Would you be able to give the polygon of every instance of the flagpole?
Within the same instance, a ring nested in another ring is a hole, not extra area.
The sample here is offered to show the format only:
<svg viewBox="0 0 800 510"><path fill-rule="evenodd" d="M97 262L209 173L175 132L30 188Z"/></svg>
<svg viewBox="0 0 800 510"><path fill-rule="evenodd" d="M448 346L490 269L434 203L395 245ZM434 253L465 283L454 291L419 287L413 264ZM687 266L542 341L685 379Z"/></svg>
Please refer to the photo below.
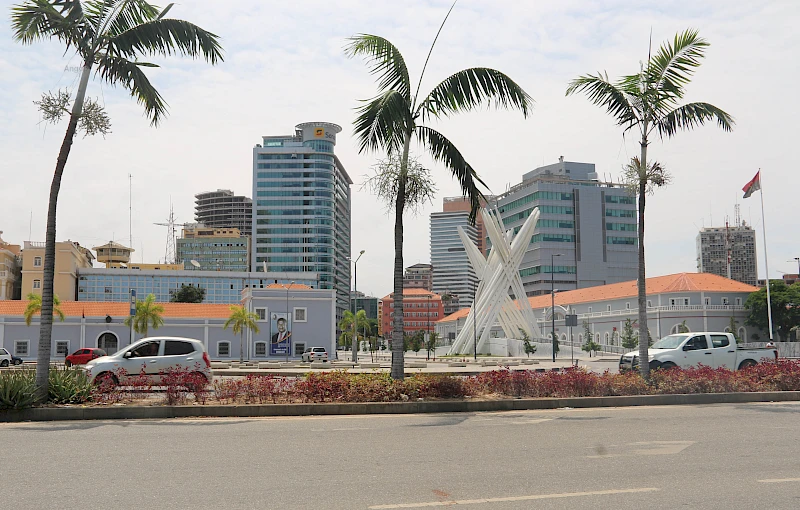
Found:
<svg viewBox="0 0 800 510"><path fill-rule="evenodd" d="M761 200L762 212L762 226L765 257L766 279L767 308L768 312L769 334L770 341L773 341L773 328L771 308L770 289L770 284L768 264L767 243L765 223L764 203L763 194L763 185L761 181L760 168L759 169L759 188Z"/></svg>

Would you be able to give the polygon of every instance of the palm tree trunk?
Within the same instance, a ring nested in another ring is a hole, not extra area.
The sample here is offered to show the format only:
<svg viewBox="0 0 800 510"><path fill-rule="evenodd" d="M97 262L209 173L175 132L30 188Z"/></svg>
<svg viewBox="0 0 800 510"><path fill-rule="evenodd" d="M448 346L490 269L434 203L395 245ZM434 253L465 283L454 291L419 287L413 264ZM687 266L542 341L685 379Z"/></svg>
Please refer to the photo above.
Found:
<svg viewBox="0 0 800 510"><path fill-rule="evenodd" d="M240 335L240 363L243 362L243 337L244 333L243 331Z"/></svg>
<svg viewBox="0 0 800 510"><path fill-rule="evenodd" d="M638 271L637 280L638 302L639 338L639 364L641 376L646 379L649 377L649 363L648 354L649 348L648 335L646 281L644 236L645 232L645 212L647 177L647 150L648 142L646 134L647 125L645 121L642 139L640 143L641 149L638 190Z"/></svg>
<svg viewBox="0 0 800 510"><path fill-rule="evenodd" d="M42 290L42 299L39 342L37 352L37 364L35 380L36 384L36 402L43 402L47 400L50 362L53 315L53 295L55 257L57 201L63 173L70 151L77 128L77 124L81 115L86 91L91 70L92 62L87 60L84 65L77 92L70 116L68 126L59 153L53 179L51 184L48 208Z"/></svg>
<svg viewBox="0 0 800 510"><path fill-rule="evenodd" d="M396 216L394 233L395 241L394 280L394 314L392 338L392 352L391 375L392 379L404 379L404 344L403 340L404 328L403 295L403 216L405 202L406 182L411 136L412 132L408 130L405 137L401 165L401 174L399 180L396 201L395 212Z"/></svg>

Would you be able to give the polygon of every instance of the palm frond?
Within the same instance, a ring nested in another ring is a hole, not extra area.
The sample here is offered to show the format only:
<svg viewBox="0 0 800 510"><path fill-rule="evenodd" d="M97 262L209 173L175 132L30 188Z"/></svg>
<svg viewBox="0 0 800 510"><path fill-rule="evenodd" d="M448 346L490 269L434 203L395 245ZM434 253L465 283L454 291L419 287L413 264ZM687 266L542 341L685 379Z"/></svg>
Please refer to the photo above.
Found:
<svg viewBox="0 0 800 510"><path fill-rule="evenodd" d="M354 123L355 133L359 141L359 152L382 149L387 152L398 151L403 147L405 133L412 129L413 123L410 113L410 105L398 90L388 90L357 109L358 115Z"/></svg>
<svg viewBox="0 0 800 510"><path fill-rule="evenodd" d="M127 58L133 58L139 55L160 55L167 56L176 53L193 57L200 55L206 60L213 64L223 60L222 49L218 36L199 27L188 21L173 19L157 19L136 25L118 34L109 36L106 46L109 54L118 54Z"/></svg>
<svg viewBox="0 0 800 510"><path fill-rule="evenodd" d="M349 43L345 48L345 54L350 57L361 56L365 57L370 68L370 73L378 77L379 90L383 92L394 90L398 91L410 106L412 102L410 95L410 82L408 70L403 57L399 50L391 43L382 37L368 34L360 34L349 39Z"/></svg>
<svg viewBox="0 0 800 510"><path fill-rule="evenodd" d="M689 82L694 71L700 65L700 61L704 56L705 50L709 45L705 39L701 38L696 30L688 29L683 32L676 34L673 41L662 44L659 50L649 61L645 72L652 88L662 94L679 98L683 97L685 85Z"/></svg>
<svg viewBox="0 0 800 510"><path fill-rule="evenodd" d="M470 221L474 222L477 212L485 201L484 195L478 186L487 187L453 143L440 133L426 126L417 126L416 130L418 141L429 150L432 157L437 161L442 163L449 169L460 185L464 196L469 198L471 204Z"/></svg>
<svg viewBox="0 0 800 510"><path fill-rule="evenodd" d="M144 0L96 0L110 5L110 9L107 9L98 29L98 39L102 41L107 38L120 34L137 26L157 19L160 13L157 7Z"/></svg>
<svg viewBox="0 0 800 510"><path fill-rule="evenodd" d="M153 126L157 125L167 113L167 104L159 93L150 82L141 67L154 67L154 64L131 61L121 57L112 57L108 55L102 55L97 62L97 72L105 81L112 85L120 84L129 91L132 97L136 98L138 102L144 106L146 115L150 119Z"/></svg>
<svg viewBox="0 0 800 510"><path fill-rule="evenodd" d="M596 75L585 75L571 81L566 93L567 96L583 91L593 103L606 108L608 113L616 118L618 125L623 126L628 130L639 121L637 109L634 103L638 95L635 89L635 83L630 76L626 82L625 78L616 85L610 82L606 74L600 73Z"/></svg>
<svg viewBox="0 0 800 510"><path fill-rule="evenodd" d="M421 113L423 119L430 117L446 116L453 113L471 110L485 103L490 106L520 109L526 117L533 106L534 101L521 87L505 74L496 70L488 68L470 68L455 73L437 85L419 105L417 111Z"/></svg>
<svg viewBox="0 0 800 510"><path fill-rule="evenodd" d="M700 125L704 125L708 121L716 119L717 125L725 131L730 132L735 122L732 116L715 106L707 103L699 102L685 104L673 109L665 114L658 121L654 127L658 129L659 133L662 137L671 137L679 130L688 130Z"/></svg>
<svg viewBox="0 0 800 510"><path fill-rule="evenodd" d="M35 41L55 37L67 45L67 52L71 46L77 48L84 57L88 54L89 43L94 35L91 25L86 21L81 2L77 0L65 0L55 3L48 0L29 0L12 8L11 21L15 39L25 44L29 44Z"/></svg>

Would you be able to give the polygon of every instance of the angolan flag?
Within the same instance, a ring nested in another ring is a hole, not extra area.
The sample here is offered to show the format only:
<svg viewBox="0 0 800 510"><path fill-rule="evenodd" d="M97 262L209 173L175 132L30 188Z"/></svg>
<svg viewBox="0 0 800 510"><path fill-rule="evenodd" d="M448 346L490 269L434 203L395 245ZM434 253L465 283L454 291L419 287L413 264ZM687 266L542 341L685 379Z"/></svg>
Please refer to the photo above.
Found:
<svg viewBox="0 0 800 510"><path fill-rule="evenodd" d="M753 192L761 189L760 178L760 169L751 181L750 181L742 188L744 192L743 198L747 198L751 196Z"/></svg>

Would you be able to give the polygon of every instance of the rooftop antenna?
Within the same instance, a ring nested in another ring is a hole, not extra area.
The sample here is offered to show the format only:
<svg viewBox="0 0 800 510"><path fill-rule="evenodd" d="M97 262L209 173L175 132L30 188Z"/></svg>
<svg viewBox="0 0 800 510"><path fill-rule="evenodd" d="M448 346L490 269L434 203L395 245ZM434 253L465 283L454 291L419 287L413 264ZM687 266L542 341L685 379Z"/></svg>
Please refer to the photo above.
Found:
<svg viewBox="0 0 800 510"><path fill-rule="evenodd" d="M28 239L29 243L31 241L32 231L32 209L30 213L29 228L29 234Z"/></svg>
<svg viewBox="0 0 800 510"><path fill-rule="evenodd" d="M128 176L129 178L129 242L128 246L133 247L132 240L132 176L129 172Z"/></svg>

